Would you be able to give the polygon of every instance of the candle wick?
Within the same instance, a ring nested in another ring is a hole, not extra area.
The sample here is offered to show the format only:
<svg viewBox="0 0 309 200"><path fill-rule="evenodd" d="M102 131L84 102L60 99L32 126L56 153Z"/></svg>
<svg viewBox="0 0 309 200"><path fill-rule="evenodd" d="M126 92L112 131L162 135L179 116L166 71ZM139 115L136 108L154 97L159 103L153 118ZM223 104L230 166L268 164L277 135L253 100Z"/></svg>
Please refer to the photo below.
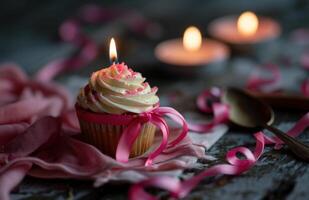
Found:
<svg viewBox="0 0 309 200"><path fill-rule="evenodd" d="M113 65L118 64L118 59L117 58L113 58L112 60L111 58L111 64Z"/></svg>

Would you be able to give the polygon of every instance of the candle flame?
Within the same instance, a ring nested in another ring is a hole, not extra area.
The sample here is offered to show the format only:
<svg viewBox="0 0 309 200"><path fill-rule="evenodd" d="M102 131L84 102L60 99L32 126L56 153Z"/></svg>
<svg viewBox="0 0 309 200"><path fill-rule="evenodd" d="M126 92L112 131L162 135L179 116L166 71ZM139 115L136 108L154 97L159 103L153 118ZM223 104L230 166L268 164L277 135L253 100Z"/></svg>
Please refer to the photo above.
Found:
<svg viewBox="0 0 309 200"><path fill-rule="evenodd" d="M109 51L109 55L111 63L115 63L117 60L117 51L115 41L113 37L110 41Z"/></svg>
<svg viewBox="0 0 309 200"><path fill-rule="evenodd" d="M239 33L245 36L251 36L255 34L258 28L259 22L257 16L252 12L248 11L243 13L239 16L237 23L237 29Z"/></svg>
<svg viewBox="0 0 309 200"><path fill-rule="evenodd" d="M183 37L183 45L186 50L191 51L196 51L200 49L201 48L202 40L201 31L200 33L199 29L193 26L189 26L185 31Z"/></svg>

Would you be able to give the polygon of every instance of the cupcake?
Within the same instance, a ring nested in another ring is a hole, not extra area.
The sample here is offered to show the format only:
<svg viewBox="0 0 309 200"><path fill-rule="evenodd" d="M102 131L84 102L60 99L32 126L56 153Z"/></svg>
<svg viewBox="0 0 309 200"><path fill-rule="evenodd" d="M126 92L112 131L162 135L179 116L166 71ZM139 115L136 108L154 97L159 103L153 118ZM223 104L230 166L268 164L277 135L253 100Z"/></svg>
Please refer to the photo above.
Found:
<svg viewBox="0 0 309 200"><path fill-rule="evenodd" d="M81 129L81 136L82 140L94 146L104 153L114 158L120 137L127 126L120 123L119 124L117 119L121 120L125 118L130 118L138 116L141 113L150 111L157 107L159 103L159 99L156 93L158 89L155 87L151 88L144 77L139 73L135 72L123 63L119 64L114 64L107 68L104 68L92 74L88 84L83 88L79 92L76 105L77 113ZM130 153L130 157L136 157L146 152L152 144L154 139L156 128L154 125L149 122L143 125L140 130L141 132L135 141ZM84 115L88 115L91 119L85 119Z"/></svg>

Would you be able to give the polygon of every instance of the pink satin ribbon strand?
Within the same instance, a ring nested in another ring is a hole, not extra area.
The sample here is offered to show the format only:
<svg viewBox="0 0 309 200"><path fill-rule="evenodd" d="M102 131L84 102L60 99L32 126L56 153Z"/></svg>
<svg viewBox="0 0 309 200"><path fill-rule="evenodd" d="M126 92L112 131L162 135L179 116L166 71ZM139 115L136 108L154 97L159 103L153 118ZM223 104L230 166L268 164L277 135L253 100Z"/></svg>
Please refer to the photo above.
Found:
<svg viewBox="0 0 309 200"><path fill-rule="evenodd" d="M220 103L220 97L222 93L222 91L218 88L214 87L203 91L197 98L197 107L200 111L209 114L213 114L215 118L211 121L206 123L199 123L188 122L188 126L189 130L196 132L201 133L209 132L212 128L219 124L224 123L228 121L228 106L224 104Z"/></svg>
<svg viewBox="0 0 309 200"><path fill-rule="evenodd" d="M277 90L280 86L278 85L281 78L281 74L280 70L278 66L274 64L268 64L264 66L262 67L264 67L266 71L270 73L271 77L267 78L262 77L257 74L252 74L249 78L246 84L246 88L250 90L257 91L270 91L268 90L273 91Z"/></svg>
<svg viewBox="0 0 309 200"><path fill-rule="evenodd" d="M190 178L182 182L177 178L168 177L164 176L160 177L154 177L138 183L132 186L129 191L129 199L134 200L138 199L149 200L157 199L156 197L149 194L144 189L148 187L155 187L163 189L169 192L171 197L179 198L183 198L190 193L191 190L195 188L198 183L206 177L212 176L223 175L238 175L244 173L254 166L254 165L260 157L262 155L265 143L263 135L261 132L255 134L256 143L256 147L254 153L245 147L237 147L228 151L226 155L226 159L229 164L221 164L215 165L211 167L197 175ZM242 154L246 158L242 159L239 159L236 154L238 153Z"/></svg>

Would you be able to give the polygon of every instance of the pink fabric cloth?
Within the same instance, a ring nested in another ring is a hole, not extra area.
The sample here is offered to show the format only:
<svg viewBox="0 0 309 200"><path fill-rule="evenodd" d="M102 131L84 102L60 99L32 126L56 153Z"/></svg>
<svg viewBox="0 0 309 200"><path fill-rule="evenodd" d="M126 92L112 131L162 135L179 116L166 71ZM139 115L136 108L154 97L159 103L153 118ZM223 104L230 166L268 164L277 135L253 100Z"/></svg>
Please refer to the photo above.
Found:
<svg viewBox="0 0 309 200"><path fill-rule="evenodd" d="M11 64L6 64L0 67L0 103L0 195L0 199L8 200L10 191L21 182L25 175L28 175L41 178L63 178L90 179L95 181L95 186L99 186L110 180L124 179L132 181L139 181L158 173L156 172L182 170L193 165L197 158L205 157L205 149L202 144L193 144L189 137L185 137L181 142L174 146L164 150L161 154L154 159L153 165L145 167L144 164L148 154L143 155L138 158L132 159L127 163L122 163L118 162L114 159L103 154L94 147L74 138L78 135L79 129L77 119L75 115L70 97L64 88L52 82L46 82L39 79L31 80L27 76L18 66ZM160 138L157 138L155 146L160 143ZM133 173L136 179L129 179Z"/></svg>

